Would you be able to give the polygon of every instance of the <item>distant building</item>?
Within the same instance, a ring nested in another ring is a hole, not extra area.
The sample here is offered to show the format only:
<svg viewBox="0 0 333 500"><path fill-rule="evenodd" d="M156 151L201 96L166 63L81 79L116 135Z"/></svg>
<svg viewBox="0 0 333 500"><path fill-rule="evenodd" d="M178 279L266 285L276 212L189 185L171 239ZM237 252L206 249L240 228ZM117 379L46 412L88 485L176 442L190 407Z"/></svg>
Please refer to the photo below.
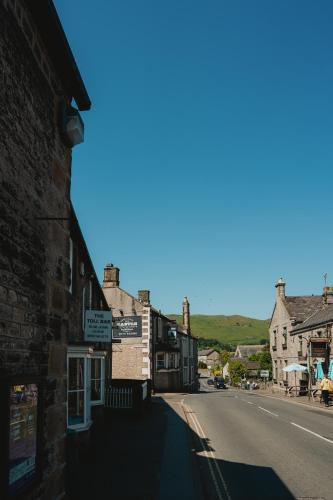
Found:
<svg viewBox="0 0 333 500"><path fill-rule="evenodd" d="M297 296L286 296L285 291L285 283L282 278L276 283L276 300L269 327L270 337L270 349L272 357L274 383L282 387L288 385L295 383L295 377L292 373L292 380L289 380L290 375L282 369L292 363L298 363L307 366L307 339L303 333L303 328L311 330L312 323L309 318L314 317L325 308L325 295ZM296 372L296 384L306 385L307 381L307 375L302 372ZM326 336L326 325L319 335ZM327 344L327 338L321 342Z"/></svg>
<svg viewBox="0 0 333 500"><path fill-rule="evenodd" d="M247 359L254 354L256 354L263 351L265 347L264 345L238 345L235 352L234 358L238 358Z"/></svg>
<svg viewBox="0 0 333 500"><path fill-rule="evenodd" d="M222 374L225 378L230 376L230 364L229 366L230 361L242 361L247 368L247 378L256 378L258 375L258 371L260 367L258 362L254 361L250 361L249 358L253 355L263 351L266 347L263 345L241 345L241 344L237 346L234 356L230 360L223 368Z"/></svg>
<svg viewBox="0 0 333 500"><path fill-rule="evenodd" d="M208 369L212 368L220 363L220 356L219 352L213 349L203 349L205 350L200 350L198 353L198 361L206 364Z"/></svg>
<svg viewBox="0 0 333 500"><path fill-rule="evenodd" d="M189 317L189 304L185 297L183 305L184 313L182 326L173 321L150 304L150 290L139 290L137 298L133 296L119 286L119 269L110 264L104 268L103 292L113 314L114 324L112 367L112 379L122 379L151 380L154 390L168 391L195 390L197 383L197 339L191 335Z"/></svg>

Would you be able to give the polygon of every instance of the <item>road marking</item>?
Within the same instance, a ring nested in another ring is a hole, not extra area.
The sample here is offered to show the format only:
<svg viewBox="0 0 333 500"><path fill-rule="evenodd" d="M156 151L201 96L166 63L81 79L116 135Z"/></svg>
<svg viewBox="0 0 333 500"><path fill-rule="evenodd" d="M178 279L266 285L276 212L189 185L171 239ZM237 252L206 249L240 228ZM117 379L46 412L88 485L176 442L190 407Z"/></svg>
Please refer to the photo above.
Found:
<svg viewBox="0 0 333 500"><path fill-rule="evenodd" d="M221 471L217 461L213 452L214 451L210 451L213 460L217 471L224 488L226 495L228 500L231 500L231 497L229 493L227 485ZM199 421L196 416L197 415L191 414L191 416L195 418L198 426L201 431L202 436L205 436L204 432Z"/></svg>
<svg viewBox="0 0 333 500"><path fill-rule="evenodd" d="M254 405L254 403L249 401L247 401L248 404L253 405Z"/></svg>
<svg viewBox="0 0 333 500"><path fill-rule="evenodd" d="M216 460L214 452L211 450L209 450L206 443L207 439L201 426L196 416L191 409L191 408L186 405L183 405L184 413L190 417L192 421L200 441L201 445L203 449L203 453L208 460L208 464L210 471L214 484L219 500L224 500L226 495L227 500L232 500L222 473ZM217 479L212 466L211 460L213 461L216 470L223 486L225 495L223 495L217 481Z"/></svg>
<svg viewBox="0 0 333 500"><path fill-rule="evenodd" d="M266 412L274 416L279 417L279 415L272 412L260 406L258 406L259 410L260 408L261 410Z"/></svg>
<svg viewBox="0 0 333 500"><path fill-rule="evenodd" d="M299 425L293 422L289 422L293 425L315 436L325 441L331 443L329 444L333 444L333 440L331 440L306 428Z"/></svg>
<svg viewBox="0 0 333 500"><path fill-rule="evenodd" d="M216 477L214 473L210 459L209 453L206 448L206 446L204 442L202 437L200 436L200 432L197 425L192 413L188 413L188 414L191 419L202 446L203 450L201 453L208 459L208 464L210 471L211 477L212 477L216 492L219 499L219 500L223 500L223 495L222 497L221 491L218 485Z"/></svg>

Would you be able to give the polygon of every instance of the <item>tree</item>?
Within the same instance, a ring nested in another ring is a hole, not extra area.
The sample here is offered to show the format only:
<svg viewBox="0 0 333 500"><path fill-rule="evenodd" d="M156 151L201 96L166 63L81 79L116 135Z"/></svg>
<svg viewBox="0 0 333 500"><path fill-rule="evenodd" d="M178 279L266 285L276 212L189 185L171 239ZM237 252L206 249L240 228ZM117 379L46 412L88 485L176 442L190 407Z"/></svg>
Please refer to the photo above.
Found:
<svg viewBox="0 0 333 500"><path fill-rule="evenodd" d="M253 354L249 357L249 361L255 361L259 362L259 365L260 369L264 370L268 370L272 373L272 361L270 351L265 349L263 351Z"/></svg>
<svg viewBox="0 0 333 500"><path fill-rule="evenodd" d="M231 357L230 352L226 351L227 350L222 350L220 353L220 359L222 367L223 367L229 362L230 358Z"/></svg>
<svg viewBox="0 0 333 500"><path fill-rule="evenodd" d="M234 361L229 361L229 371L231 382L234 385L240 382L245 376L247 371L247 367L246 366L242 361L238 360L232 360Z"/></svg>

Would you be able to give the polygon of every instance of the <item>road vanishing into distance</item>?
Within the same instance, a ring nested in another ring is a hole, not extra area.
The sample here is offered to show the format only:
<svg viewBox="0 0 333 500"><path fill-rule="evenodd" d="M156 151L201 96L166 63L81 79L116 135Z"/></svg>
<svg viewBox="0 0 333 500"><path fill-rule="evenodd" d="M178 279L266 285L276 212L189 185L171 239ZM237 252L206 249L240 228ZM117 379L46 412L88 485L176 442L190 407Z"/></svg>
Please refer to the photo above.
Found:
<svg viewBox="0 0 333 500"><path fill-rule="evenodd" d="M207 385L207 379L201 379L201 393L186 396L183 402L187 421L190 426L204 486L204 499L224 500L317 499L333 500L333 409L322 410L258 394L254 391L236 390L218 390Z"/></svg>

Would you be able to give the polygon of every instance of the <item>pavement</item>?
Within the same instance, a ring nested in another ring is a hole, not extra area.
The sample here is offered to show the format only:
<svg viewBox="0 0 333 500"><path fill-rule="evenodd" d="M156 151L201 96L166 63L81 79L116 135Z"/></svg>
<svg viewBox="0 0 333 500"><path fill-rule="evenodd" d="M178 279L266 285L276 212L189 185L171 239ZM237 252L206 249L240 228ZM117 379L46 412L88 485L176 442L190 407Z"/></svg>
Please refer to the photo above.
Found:
<svg viewBox="0 0 333 500"><path fill-rule="evenodd" d="M72 468L69 481L70 489L68 498L72 500L178 500L203 500L197 463L191 449L191 435L185 417L182 405L184 394L166 394L154 396L149 410L141 416L126 414L112 413L99 430L95 430L90 448L76 468Z"/></svg>

